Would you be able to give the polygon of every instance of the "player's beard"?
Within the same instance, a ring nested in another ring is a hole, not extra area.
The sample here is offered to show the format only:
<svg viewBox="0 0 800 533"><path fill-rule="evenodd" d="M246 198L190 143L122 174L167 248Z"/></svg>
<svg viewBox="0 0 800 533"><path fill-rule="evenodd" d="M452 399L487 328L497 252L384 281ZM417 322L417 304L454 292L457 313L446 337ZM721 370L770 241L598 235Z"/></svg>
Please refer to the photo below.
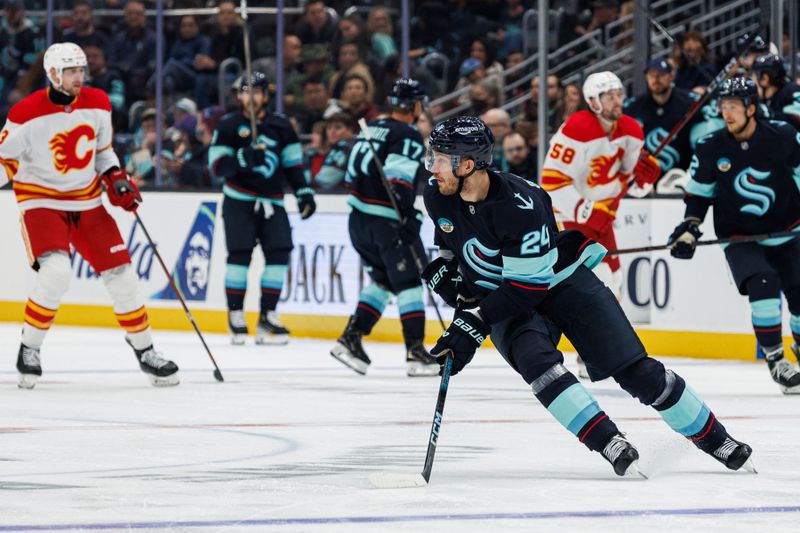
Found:
<svg viewBox="0 0 800 533"><path fill-rule="evenodd" d="M448 178L437 179L437 186L440 193L445 196L451 196L457 193L458 187L458 179L454 177Z"/></svg>

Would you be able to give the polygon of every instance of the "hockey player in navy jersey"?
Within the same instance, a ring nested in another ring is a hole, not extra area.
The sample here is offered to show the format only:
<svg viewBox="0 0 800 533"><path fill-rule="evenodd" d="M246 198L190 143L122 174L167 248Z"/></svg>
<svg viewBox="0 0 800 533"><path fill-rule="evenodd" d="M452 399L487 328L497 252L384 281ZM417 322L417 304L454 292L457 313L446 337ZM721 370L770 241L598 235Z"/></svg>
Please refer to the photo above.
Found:
<svg viewBox="0 0 800 533"><path fill-rule="evenodd" d="M637 471L638 452L603 411L588 390L563 365L563 355L555 348L562 331L568 337L584 360L593 381L612 376L623 389L644 404L652 406L669 426L730 469L750 468L751 447L732 438L695 391L682 378L648 355L611 291L591 271L605 256L605 248L576 231L558 232L549 195L534 184L514 175L489 170L494 139L488 127L476 117L461 117L440 123L432 132L425 166L434 174L424 192L426 209L435 225L435 241L442 254L428 266L423 274L430 288L456 309L452 323L431 351L443 365L447 356L453 356L452 374L457 374L471 361L476 350L489 335L500 353L533 389L533 393L564 427L610 462L618 476Z"/></svg>
<svg viewBox="0 0 800 533"><path fill-rule="evenodd" d="M301 218L306 220L316 209L313 191L308 185L304 176L301 146L292 125L285 116L269 112L266 108L269 98L269 81L262 72L252 72L252 79L241 78L236 87L241 108L222 117L214 133L209 150L209 166L212 177L224 178L222 215L224 221L228 254L225 283L231 339L233 344L243 344L248 333L243 309L252 252L258 242L261 246L265 260L261 281L260 315L256 330L256 344L286 344L289 332L278 319L276 311L293 246L289 222L284 206L284 187L287 182L295 193ZM252 142L250 103L251 97L257 121L256 144Z"/></svg>
<svg viewBox="0 0 800 533"><path fill-rule="evenodd" d="M378 120L368 124L373 147L381 161L401 215L399 219L391 203L375 162L373 152L362 132L350 151L346 176L350 189L348 203L351 208L349 230L352 243L365 265L372 282L360 292L356 310L330 353L335 358L358 373L365 374L371 362L361 343L362 336L369 334L379 319L393 294L397 297L406 349L407 376L429 376L438 374L438 365L423 346L425 319L422 286L412 246L417 257L424 260L426 254L419 236L422 214L414 208L417 186L426 176L422 163L424 152L423 138L412 124L423 111L424 91L415 79L398 79L386 101L392 112L390 118Z"/></svg>
<svg viewBox="0 0 800 533"><path fill-rule="evenodd" d="M702 235L699 228L712 202L715 233L721 238L737 235L753 235L797 229L800 234L800 134L785 122L762 119L758 114L758 94L754 82L746 78L736 78L721 85L719 97L726 128L700 140L690 168L691 179L686 189L684 218L669 238L672 256L683 259L693 258L697 240ZM749 298L754 331L773 378L784 393L800 393L800 371L783 357L782 328L781 292L787 298L790 315L790 326L794 339L793 352L800 353L800 240L792 236L755 242L730 244L725 249L725 255L738 291Z"/></svg>
<svg viewBox="0 0 800 533"><path fill-rule="evenodd" d="M769 118L787 122L800 132L800 86L788 80L785 66L782 58L775 54L767 54L756 58L751 67L751 75L758 89L759 96L769 114Z"/></svg>

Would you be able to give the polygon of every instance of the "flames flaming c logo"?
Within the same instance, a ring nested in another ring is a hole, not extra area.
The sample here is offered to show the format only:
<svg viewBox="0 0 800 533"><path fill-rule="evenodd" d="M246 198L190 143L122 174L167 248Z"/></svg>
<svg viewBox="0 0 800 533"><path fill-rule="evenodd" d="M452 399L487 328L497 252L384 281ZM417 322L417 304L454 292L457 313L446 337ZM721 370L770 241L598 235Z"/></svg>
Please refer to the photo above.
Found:
<svg viewBox="0 0 800 533"><path fill-rule="evenodd" d="M624 152L622 148L618 148L618 151L612 156L600 156L593 158L589 164L591 172L587 179L588 186L606 185L620 178L619 173L619 167Z"/></svg>
<svg viewBox="0 0 800 533"><path fill-rule="evenodd" d="M54 135L49 142L50 149L54 152L54 165L57 171L65 175L72 170L80 170L86 167L91 161L94 154L94 150L90 148L84 152L80 157L77 152L77 146L81 139L86 138L89 142L96 138L95 132L92 127L86 124L81 124L71 130Z"/></svg>

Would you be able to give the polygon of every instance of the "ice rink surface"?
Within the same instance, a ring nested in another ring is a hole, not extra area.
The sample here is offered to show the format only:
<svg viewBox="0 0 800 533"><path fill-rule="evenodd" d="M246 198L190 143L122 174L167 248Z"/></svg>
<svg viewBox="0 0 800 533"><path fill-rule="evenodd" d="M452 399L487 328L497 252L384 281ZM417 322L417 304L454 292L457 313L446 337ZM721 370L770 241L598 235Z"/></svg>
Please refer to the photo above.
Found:
<svg viewBox="0 0 800 533"><path fill-rule="evenodd" d="M752 444L758 475L729 471L670 430L654 412L623 393L612 380L588 385L602 406L638 448L649 480L616 477L607 462L581 445L535 400L529 387L491 350L482 350L470 366L451 381L431 484L421 489L372 489L367 476L379 470L421 471L440 378L406 378L401 346L366 342L373 364L365 378L357 375L327 355L331 341L293 339L287 347L231 347L224 336L208 338L227 382L215 383L210 365L194 333L156 332L157 347L181 366L182 384L177 388L152 389L117 330L53 327L42 352L44 375L34 391L17 390L15 364L19 340L18 325L0 325L0 351L5 354L0 375L0 531L119 530L162 531L415 532L596 531L797 531L800 518L800 396L782 396L762 364L678 359L662 360L692 384L736 438ZM574 369L574 356L567 355L568 368Z"/></svg>

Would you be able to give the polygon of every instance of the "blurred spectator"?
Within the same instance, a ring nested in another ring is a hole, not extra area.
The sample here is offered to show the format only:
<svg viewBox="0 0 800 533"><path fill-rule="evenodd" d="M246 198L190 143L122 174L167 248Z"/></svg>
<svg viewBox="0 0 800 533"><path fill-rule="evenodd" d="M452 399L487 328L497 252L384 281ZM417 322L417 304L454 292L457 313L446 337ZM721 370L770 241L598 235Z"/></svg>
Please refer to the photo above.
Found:
<svg viewBox="0 0 800 533"><path fill-rule="evenodd" d="M135 133L136 142L136 146L126 166L126 170L137 185L153 184L154 176L154 172L153 155L155 151L156 137L156 110L152 108L148 108L142 114L140 118L140 129Z"/></svg>
<svg viewBox="0 0 800 533"><path fill-rule="evenodd" d="M321 78L326 85L327 85L334 71L330 64L330 53L328 47L322 44L312 44L308 45L303 45L301 52L301 58L304 76L296 77L287 87L287 94L284 99L285 105L290 106L297 104L302 96L302 84L304 79L313 78Z"/></svg>
<svg viewBox="0 0 800 533"><path fill-rule="evenodd" d="M388 58L399 53L393 38L393 28L389 11L385 6L375 6L370 11L367 18L366 27L369 38L371 49L377 61L377 65L383 65Z"/></svg>
<svg viewBox="0 0 800 533"><path fill-rule="evenodd" d="M715 76L714 68L710 63L708 46L705 38L701 32L691 28L683 36L679 46L676 46L673 57L676 68L675 83L676 87L689 90L697 90L702 92Z"/></svg>
<svg viewBox="0 0 800 533"><path fill-rule="evenodd" d="M502 163L504 159L504 154L502 144L506 135L510 133L512 129L509 113L501 108L492 108L487 111L479 118L489 127L493 134L495 139L495 147L493 155L493 164L495 168L502 168Z"/></svg>
<svg viewBox="0 0 800 533"><path fill-rule="evenodd" d="M517 122L515 130L518 133L524 138L527 145L528 145L532 152L537 152L539 140L538 122L522 119Z"/></svg>
<svg viewBox="0 0 800 533"><path fill-rule="evenodd" d="M518 50L512 50L507 55L505 63L505 69L508 70L513 68L520 64L524 61L524 56L522 52ZM520 68L518 71L506 74L506 86L510 85L522 79L527 73L525 68ZM524 85L519 85L510 91L509 97L514 98L521 96L525 93L526 89Z"/></svg>
<svg viewBox="0 0 800 533"><path fill-rule="evenodd" d="M309 77L304 80L302 86L302 97L299 102L289 113L296 118L298 126L299 133L304 134L310 134L314 124L338 112L342 111L335 101L330 99L327 86L321 77Z"/></svg>
<svg viewBox="0 0 800 533"><path fill-rule="evenodd" d="M210 44L208 53L199 53L194 56L192 63L194 70L199 73L208 74L197 79L198 86L195 92L196 100L203 106L207 105L213 96L217 96L216 74L221 63L228 58L237 58L244 67L244 28L241 20L235 12L236 4L230 0L222 0L218 5L218 12L210 31ZM234 80L235 75L231 74L225 81L229 86Z"/></svg>
<svg viewBox="0 0 800 533"><path fill-rule="evenodd" d="M563 121L561 117L562 113L562 89L560 80L558 76L554 74L550 74L547 78L547 117L548 131L552 132L556 130ZM526 102L525 111L525 118L531 121L538 122L539 82L539 76L535 76L531 79L530 90L530 99Z"/></svg>
<svg viewBox="0 0 800 533"><path fill-rule="evenodd" d="M123 131L127 124L127 111L125 91L125 83L120 73L113 69L108 69L104 49L97 44L87 44L83 48L87 58L88 72L88 78L87 85L100 89L108 94L112 108L112 123L115 131Z"/></svg>
<svg viewBox="0 0 800 533"><path fill-rule="evenodd" d="M322 166L330 150L330 146L327 140L326 133L327 122L323 120L314 123L311 129L311 142L303 149L304 161L304 170L307 182L312 183L314 178L317 174Z"/></svg>
<svg viewBox="0 0 800 533"><path fill-rule="evenodd" d="M579 35L584 35L598 29L602 29L608 24L618 19L618 4L617 0L593 0L591 3L591 17L587 20L579 20L578 24L575 28L575 32Z"/></svg>
<svg viewBox="0 0 800 533"><path fill-rule="evenodd" d="M127 98L129 102L145 99L147 82L154 69L155 63L155 49L156 41L154 33L145 26L145 9L143 4L137 0L128 0L123 13L123 26L112 40L109 48L108 61L121 72L126 82Z"/></svg>
<svg viewBox="0 0 800 533"><path fill-rule="evenodd" d="M85 49L87 46L92 45L99 48L105 52L109 44L110 40L106 32L94 26L94 22L92 6L89 0L77 0L73 3L72 14L72 27L64 31L62 40L66 42L72 42Z"/></svg>
<svg viewBox="0 0 800 533"><path fill-rule="evenodd" d="M531 181L537 181L537 168L536 153L531 150L524 137L519 132L512 132L504 137L502 144L502 148L504 159L501 166L495 167L507 172L509 172Z"/></svg>
<svg viewBox="0 0 800 533"><path fill-rule="evenodd" d="M198 136L198 119L196 115L186 115L174 124L174 128L179 132L180 136L174 153L175 157L174 161L165 164L172 172L175 178L174 186L196 188L207 187L211 185L208 169L208 148Z"/></svg>
<svg viewBox="0 0 800 533"><path fill-rule="evenodd" d="M196 116L198 111L198 106L192 99L184 97L178 100L175 104L172 111L173 115L173 120L176 124L181 121L187 116Z"/></svg>
<svg viewBox="0 0 800 533"><path fill-rule="evenodd" d="M583 108L584 100L581 87L576 83L570 83L564 87L563 94L563 112L561 118L561 122L565 121L576 111Z"/></svg>
<svg viewBox="0 0 800 533"><path fill-rule="evenodd" d="M301 57L302 43L297 35L291 34L285 34L284 39L282 56L283 58L283 84L285 88L294 87L301 83L302 74L301 69ZM253 70L263 72L269 80L277 81L277 62L275 56L260 58L253 62ZM284 90L284 105L289 108L294 103L292 98L288 98L288 92Z"/></svg>
<svg viewBox="0 0 800 533"><path fill-rule="evenodd" d="M367 81L362 77L356 74L345 77L344 87L342 97L339 102L344 111L351 115L354 121L364 118L368 122L374 120L378 114L378 110L374 104L367 97Z"/></svg>
<svg viewBox="0 0 800 533"><path fill-rule="evenodd" d="M304 44L309 44L318 43L328 45L331 41L336 29L336 25L326 10L326 3L322 0L309 0L306 4L304 10L304 15L297 26L295 32Z"/></svg>
<svg viewBox="0 0 800 533"><path fill-rule="evenodd" d="M375 91L375 83L368 67L362 60L362 52L357 42L353 41L345 41L341 45L337 53L337 65L338 69L331 78L329 84L330 93L333 98L341 98L341 94L343 89L345 79L351 75L357 75L363 78L367 83L367 97L370 101L374 101Z"/></svg>
<svg viewBox="0 0 800 533"><path fill-rule="evenodd" d="M365 23L359 12L353 12L339 20L338 25L331 43L332 50L338 50L342 43L346 41L354 42L358 43L362 50L370 48L367 36Z"/></svg>
<svg viewBox="0 0 800 533"><path fill-rule="evenodd" d="M522 0L505 0L505 2L500 19L500 24L503 30L506 34L511 33L518 33L522 32L522 24L523 18L526 8Z"/></svg>
<svg viewBox="0 0 800 533"><path fill-rule="evenodd" d="M321 166L315 174L312 168L310 182L316 188L321 188L327 191L345 192L345 177L350 151L355 141L355 134L357 127L351 116L346 113L336 113L327 120L325 128L326 140L330 149Z"/></svg>
<svg viewBox="0 0 800 533"><path fill-rule="evenodd" d="M9 92L13 89L18 79L30 69L40 51L44 50L45 44L44 37L31 20L25 17L24 4L23 0L5 0L4 7L4 17L0 32L0 101L5 103Z"/></svg>
<svg viewBox="0 0 800 533"><path fill-rule="evenodd" d="M42 51L37 54L36 58L31 66L23 75L18 78L14 88L10 92L6 103L8 107L3 107L3 116L8 108L20 100L27 96L36 90L47 86L47 80L44 72L43 59L45 52Z"/></svg>
<svg viewBox="0 0 800 533"><path fill-rule="evenodd" d="M196 134L204 149L205 172L208 173L208 148L212 142L214 131L221 117L225 111L224 107L220 106L215 106L204 109L199 115ZM221 188L222 182L217 183L213 180L209 173L209 179L210 185L217 188Z"/></svg>
<svg viewBox="0 0 800 533"><path fill-rule="evenodd" d="M497 106L499 102L499 97L496 85L487 79L474 84L470 86L469 93L470 109L465 113L476 116L481 115L490 109Z"/></svg>
<svg viewBox="0 0 800 533"><path fill-rule="evenodd" d="M480 37L473 40L470 47L469 57L479 60L485 71L487 79L497 87L497 92L501 97L500 103L502 103L502 97L504 88L503 67L496 59L496 49L486 38Z"/></svg>
<svg viewBox="0 0 800 533"><path fill-rule="evenodd" d="M199 27L195 15L185 15L180 18L179 33L179 39L172 45L168 59L163 69L162 74L165 91L170 93L195 89L195 99L204 108L207 104L205 91L197 88L207 84L211 75L195 69L195 59L199 56L208 56L210 49L210 40L208 36L199 33ZM154 84L155 80L151 80L150 84Z"/></svg>

